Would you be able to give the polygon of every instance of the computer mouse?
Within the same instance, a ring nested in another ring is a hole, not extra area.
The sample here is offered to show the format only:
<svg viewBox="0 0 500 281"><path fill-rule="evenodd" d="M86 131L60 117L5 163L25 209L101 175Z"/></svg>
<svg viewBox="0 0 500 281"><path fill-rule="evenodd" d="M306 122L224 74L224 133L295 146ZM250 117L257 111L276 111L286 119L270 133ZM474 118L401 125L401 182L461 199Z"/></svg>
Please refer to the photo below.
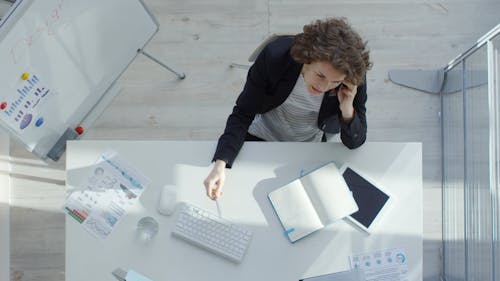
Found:
<svg viewBox="0 0 500 281"><path fill-rule="evenodd" d="M173 214L174 213L177 200L177 196L176 187L172 185L164 185L160 195L160 198L158 206L158 211L160 214L169 216Z"/></svg>

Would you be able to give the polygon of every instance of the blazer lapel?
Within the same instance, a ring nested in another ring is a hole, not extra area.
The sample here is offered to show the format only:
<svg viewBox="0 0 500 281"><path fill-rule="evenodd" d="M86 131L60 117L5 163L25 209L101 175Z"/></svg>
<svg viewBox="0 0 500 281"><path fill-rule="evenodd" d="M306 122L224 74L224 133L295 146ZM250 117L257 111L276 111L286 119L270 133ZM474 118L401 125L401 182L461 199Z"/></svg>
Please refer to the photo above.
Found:
<svg viewBox="0 0 500 281"><path fill-rule="evenodd" d="M275 103L275 107L282 104L288 97L291 93L295 85L300 74L303 65L292 61L290 65L285 72L281 77L275 84L273 90L270 92L273 92L276 98Z"/></svg>

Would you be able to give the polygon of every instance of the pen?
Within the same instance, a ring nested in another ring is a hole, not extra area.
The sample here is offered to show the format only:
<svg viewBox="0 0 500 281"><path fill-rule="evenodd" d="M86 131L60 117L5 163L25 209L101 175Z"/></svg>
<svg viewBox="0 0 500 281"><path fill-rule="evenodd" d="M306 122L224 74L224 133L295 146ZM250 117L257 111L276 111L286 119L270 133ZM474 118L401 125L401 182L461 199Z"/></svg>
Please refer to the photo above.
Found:
<svg viewBox="0 0 500 281"><path fill-rule="evenodd" d="M221 215L221 211L220 207L219 202L218 200L215 200L216 205L218 214L219 217L223 217Z"/></svg>

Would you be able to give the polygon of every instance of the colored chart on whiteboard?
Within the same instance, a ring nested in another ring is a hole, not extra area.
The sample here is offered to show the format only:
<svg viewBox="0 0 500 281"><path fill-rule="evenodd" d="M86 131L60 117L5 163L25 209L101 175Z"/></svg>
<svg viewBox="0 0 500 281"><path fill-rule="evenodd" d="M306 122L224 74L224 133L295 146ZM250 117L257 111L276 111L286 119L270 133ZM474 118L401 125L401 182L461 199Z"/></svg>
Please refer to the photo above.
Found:
<svg viewBox="0 0 500 281"><path fill-rule="evenodd" d="M15 88L10 95L2 101L3 112L2 113L4 121L13 129L20 134L27 128L31 126L37 127L41 127L45 121L43 114L48 101L57 93L42 82L43 81L39 75L27 72L19 76L19 81L15 84Z"/></svg>

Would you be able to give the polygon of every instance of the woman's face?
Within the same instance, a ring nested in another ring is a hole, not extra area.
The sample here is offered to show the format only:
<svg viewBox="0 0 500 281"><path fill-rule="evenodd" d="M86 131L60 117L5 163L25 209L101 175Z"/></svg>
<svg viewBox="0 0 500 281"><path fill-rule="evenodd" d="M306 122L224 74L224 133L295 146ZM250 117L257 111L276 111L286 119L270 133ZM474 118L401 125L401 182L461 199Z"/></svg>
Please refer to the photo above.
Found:
<svg viewBox="0 0 500 281"><path fill-rule="evenodd" d="M342 83L346 76L346 75L333 67L329 62L321 61L317 61L309 64L304 64L302 69L302 73L309 92L314 95L318 95L328 91L335 88Z"/></svg>

